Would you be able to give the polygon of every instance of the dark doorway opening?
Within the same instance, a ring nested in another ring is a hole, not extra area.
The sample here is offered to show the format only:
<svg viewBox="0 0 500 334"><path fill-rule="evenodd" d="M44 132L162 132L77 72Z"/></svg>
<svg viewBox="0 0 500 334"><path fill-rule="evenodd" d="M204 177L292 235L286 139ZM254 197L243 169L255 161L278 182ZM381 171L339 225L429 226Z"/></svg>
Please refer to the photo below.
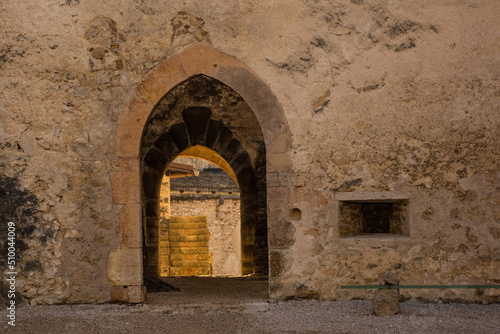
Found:
<svg viewBox="0 0 500 334"><path fill-rule="evenodd" d="M266 178L266 150L260 125L248 104L231 88L212 78L201 75L189 79L175 87L161 99L153 109L145 126L141 143L141 169L143 220L143 258L145 282L149 279L162 277L161 253L162 232L161 197L160 193L162 180L169 166L180 153L200 147L212 151L222 158L231 169L239 187L240 195L241 233L240 257L241 275L263 277L267 285L268 267Z"/></svg>

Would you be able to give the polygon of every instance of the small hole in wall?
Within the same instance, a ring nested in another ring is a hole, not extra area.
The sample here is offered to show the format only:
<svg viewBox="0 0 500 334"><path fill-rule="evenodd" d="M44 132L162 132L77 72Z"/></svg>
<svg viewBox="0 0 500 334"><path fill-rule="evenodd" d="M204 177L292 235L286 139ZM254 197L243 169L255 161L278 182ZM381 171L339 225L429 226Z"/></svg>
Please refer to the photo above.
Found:
<svg viewBox="0 0 500 334"><path fill-rule="evenodd" d="M293 208L291 211L291 214L292 220L296 221L300 221L301 219L301 210L297 208Z"/></svg>

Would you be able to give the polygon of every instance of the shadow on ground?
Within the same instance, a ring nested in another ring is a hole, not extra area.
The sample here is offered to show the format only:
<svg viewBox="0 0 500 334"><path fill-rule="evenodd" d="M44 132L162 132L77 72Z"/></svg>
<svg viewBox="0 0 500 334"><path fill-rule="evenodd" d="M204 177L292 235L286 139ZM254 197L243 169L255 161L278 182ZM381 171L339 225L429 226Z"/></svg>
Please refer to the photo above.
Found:
<svg viewBox="0 0 500 334"><path fill-rule="evenodd" d="M169 277L149 279L145 282L148 289L147 304L161 304L165 303L172 304L213 303L238 303L261 302L267 302L268 298L268 277L261 277L250 276L248 277Z"/></svg>

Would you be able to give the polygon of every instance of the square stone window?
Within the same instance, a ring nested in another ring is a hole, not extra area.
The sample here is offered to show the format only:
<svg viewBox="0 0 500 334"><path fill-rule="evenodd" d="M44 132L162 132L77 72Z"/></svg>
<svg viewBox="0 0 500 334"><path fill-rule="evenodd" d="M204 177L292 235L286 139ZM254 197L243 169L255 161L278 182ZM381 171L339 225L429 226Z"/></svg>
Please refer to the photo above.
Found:
<svg viewBox="0 0 500 334"><path fill-rule="evenodd" d="M371 193L368 195L362 194L358 200L355 195L347 196L340 200L339 205L339 233L341 237L347 237L361 235L409 235L408 216L408 199L392 198L386 198L391 196L376 196L381 193ZM393 197L401 197L399 196L392 196Z"/></svg>

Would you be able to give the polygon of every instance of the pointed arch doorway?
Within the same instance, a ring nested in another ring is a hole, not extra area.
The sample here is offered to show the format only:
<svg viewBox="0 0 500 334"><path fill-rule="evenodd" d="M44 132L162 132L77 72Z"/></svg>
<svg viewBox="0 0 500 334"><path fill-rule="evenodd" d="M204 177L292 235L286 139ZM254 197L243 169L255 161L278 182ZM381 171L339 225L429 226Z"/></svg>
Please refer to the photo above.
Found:
<svg viewBox="0 0 500 334"><path fill-rule="evenodd" d="M161 181L169 164L182 152L196 146L204 147L218 153L230 166L235 175L240 188L241 198L241 274L254 274L267 275L268 271L267 230L265 155L265 145L260 125L248 105L234 90L214 79L200 74L176 86L160 100L153 110L145 126L141 143L141 170L145 258L144 271L146 275L160 276L159 241L160 218L159 211L159 199Z"/></svg>
<svg viewBox="0 0 500 334"><path fill-rule="evenodd" d="M280 106L268 88L251 71L238 61L204 44L198 44L167 60L157 66L136 89L136 93L121 116L115 139L116 172L111 175L114 203L121 208L118 220L122 243L120 248L111 252L108 259L108 279L112 287L111 299L138 303L144 299L143 276L158 275L158 200L161 178L168 165L179 153L196 145L206 147L218 153L232 167L241 191L241 263L243 274L258 273L267 275L269 271L269 255L276 243L268 232L273 230L273 221L280 222L275 217L279 210L275 209L267 194L273 189L274 193L280 195L280 205L285 205L289 199L289 190L279 189L278 178L268 179L270 171L275 175L290 171L290 160L288 155L291 139L286 120Z"/></svg>

